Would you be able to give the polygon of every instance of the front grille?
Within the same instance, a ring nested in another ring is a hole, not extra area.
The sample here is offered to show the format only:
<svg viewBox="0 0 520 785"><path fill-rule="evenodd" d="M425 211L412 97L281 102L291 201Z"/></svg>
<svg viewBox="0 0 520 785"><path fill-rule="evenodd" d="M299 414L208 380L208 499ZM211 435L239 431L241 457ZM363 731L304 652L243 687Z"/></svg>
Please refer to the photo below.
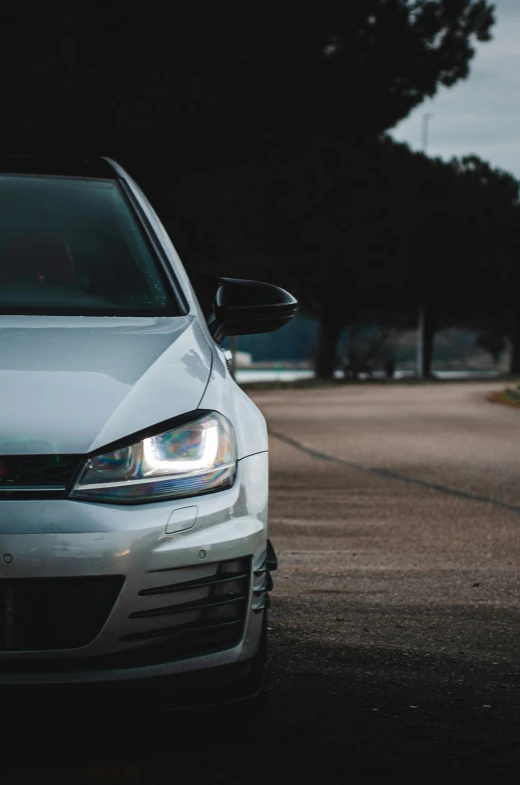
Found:
<svg viewBox="0 0 520 785"><path fill-rule="evenodd" d="M167 582L139 591L138 597L143 598L148 607L132 611L129 618L137 630L124 636L124 640L133 640L137 645L132 648L108 654L84 657L54 657L50 659L27 660L0 658L0 673L60 672L95 671L110 669L134 668L172 662L182 658L213 653L238 645L243 636L248 604L254 614L262 614L269 605L268 592L274 587L270 572L277 569L277 559L269 540L266 550L252 568L250 557L196 567L151 571L156 575L164 575ZM186 613L197 615L196 621L187 624L182 620ZM200 570L203 577L185 581L186 573L196 573ZM209 612L220 614L221 618L210 621L203 615ZM158 623L169 618L179 623L168 626ZM149 625L146 629L138 629L143 622Z"/></svg>
<svg viewBox="0 0 520 785"><path fill-rule="evenodd" d="M0 579L0 651L26 651L72 649L84 646L91 642L101 630L121 590L124 580L123 576L67 578Z"/></svg>
<svg viewBox="0 0 520 785"><path fill-rule="evenodd" d="M15 498L20 495L27 495L33 498L40 496L46 498L62 497L79 466L82 456L52 454L54 455L16 455L0 456L0 499Z"/></svg>
<svg viewBox="0 0 520 785"><path fill-rule="evenodd" d="M119 640L130 642L167 640L171 659L181 656L195 656L232 647L238 644L243 633L249 597L251 561L248 557L231 561L216 563L212 573L198 579L186 581L175 581L175 570L168 571L168 583L140 591L138 596L142 598L156 597L156 602L147 602L145 607L130 614L129 618L135 622L135 631L126 633Z"/></svg>

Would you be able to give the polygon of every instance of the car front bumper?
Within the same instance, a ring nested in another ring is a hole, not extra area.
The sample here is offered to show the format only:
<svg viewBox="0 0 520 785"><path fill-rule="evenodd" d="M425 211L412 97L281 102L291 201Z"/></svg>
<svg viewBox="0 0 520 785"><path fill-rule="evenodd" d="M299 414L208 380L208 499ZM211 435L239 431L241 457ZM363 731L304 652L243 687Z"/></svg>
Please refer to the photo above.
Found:
<svg viewBox="0 0 520 785"><path fill-rule="evenodd" d="M271 580L269 572L275 565L267 542L267 453L260 453L240 460L235 485L229 490L181 500L133 506L98 504L67 500L21 500L0 502L0 583L3 601L0 605L0 684L62 684L124 681L167 677L232 666L240 673L240 668L257 660ZM81 638L81 613L102 613L107 593L89 595L90 585L105 587L106 581L116 583L114 600L91 641L68 648L66 641ZM19 648L19 640L32 640L27 617L49 613L49 632L43 619L37 634L66 642L58 647ZM39 605L30 604L26 597L40 593ZM56 613L53 603L59 605L61 616ZM37 591L27 591L30 581Z"/></svg>

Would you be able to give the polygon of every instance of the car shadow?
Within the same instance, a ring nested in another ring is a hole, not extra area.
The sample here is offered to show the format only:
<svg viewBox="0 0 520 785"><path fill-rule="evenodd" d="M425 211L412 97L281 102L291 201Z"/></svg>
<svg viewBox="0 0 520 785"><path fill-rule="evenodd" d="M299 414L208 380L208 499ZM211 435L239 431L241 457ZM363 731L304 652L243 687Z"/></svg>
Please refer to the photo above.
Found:
<svg viewBox="0 0 520 785"><path fill-rule="evenodd" d="M87 783L164 783L181 777L181 772L216 783L250 783L310 781L319 777L325 783L339 783L358 775L413 777L449 774L512 774L520 765L519 673L507 665L372 646L350 646L301 638L294 631L277 635L273 648L274 669L265 704L247 707L241 704L176 711L131 711L109 703L100 696L88 705L77 703L64 710L58 699L35 711L23 701L10 711L4 749L15 749L23 737L30 747L30 755L10 758L11 764L4 765L3 783L37 781Z"/></svg>

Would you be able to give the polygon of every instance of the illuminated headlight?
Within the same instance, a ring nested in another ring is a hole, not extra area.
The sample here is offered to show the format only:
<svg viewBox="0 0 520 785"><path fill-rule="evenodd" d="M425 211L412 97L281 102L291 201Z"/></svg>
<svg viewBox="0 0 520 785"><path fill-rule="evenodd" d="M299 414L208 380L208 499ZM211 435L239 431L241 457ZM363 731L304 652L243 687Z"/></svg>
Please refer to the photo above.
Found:
<svg viewBox="0 0 520 785"><path fill-rule="evenodd" d="M145 439L134 444L88 458L71 493L71 498L100 502L123 503L140 503L187 497L232 487L236 472L236 450L234 433L230 422L222 415L212 412L196 420L173 429Z"/></svg>

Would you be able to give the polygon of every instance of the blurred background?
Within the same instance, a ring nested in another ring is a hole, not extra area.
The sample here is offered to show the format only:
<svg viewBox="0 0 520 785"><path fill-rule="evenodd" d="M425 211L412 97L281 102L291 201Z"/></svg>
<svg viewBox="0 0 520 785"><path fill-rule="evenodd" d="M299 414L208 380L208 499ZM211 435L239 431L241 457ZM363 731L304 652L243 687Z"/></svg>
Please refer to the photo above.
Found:
<svg viewBox="0 0 520 785"><path fill-rule="evenodd" d="M205 273L266 280L286 287L300 299L301 314L279 334L240 337L232 347L239 380L318 377L339 379L520 374L520 228L517 82L519 17L516 0L385 0L320 1L294 7L242 4L238 7L210 4L131 6L106 2L102 15L81 3L51 17L44 3L29 12L22 4L3 13L0 58L2 73L0 144L5 153L46 151L109 155L119 161L138 181L157 208L207 308Z"/></svg>

